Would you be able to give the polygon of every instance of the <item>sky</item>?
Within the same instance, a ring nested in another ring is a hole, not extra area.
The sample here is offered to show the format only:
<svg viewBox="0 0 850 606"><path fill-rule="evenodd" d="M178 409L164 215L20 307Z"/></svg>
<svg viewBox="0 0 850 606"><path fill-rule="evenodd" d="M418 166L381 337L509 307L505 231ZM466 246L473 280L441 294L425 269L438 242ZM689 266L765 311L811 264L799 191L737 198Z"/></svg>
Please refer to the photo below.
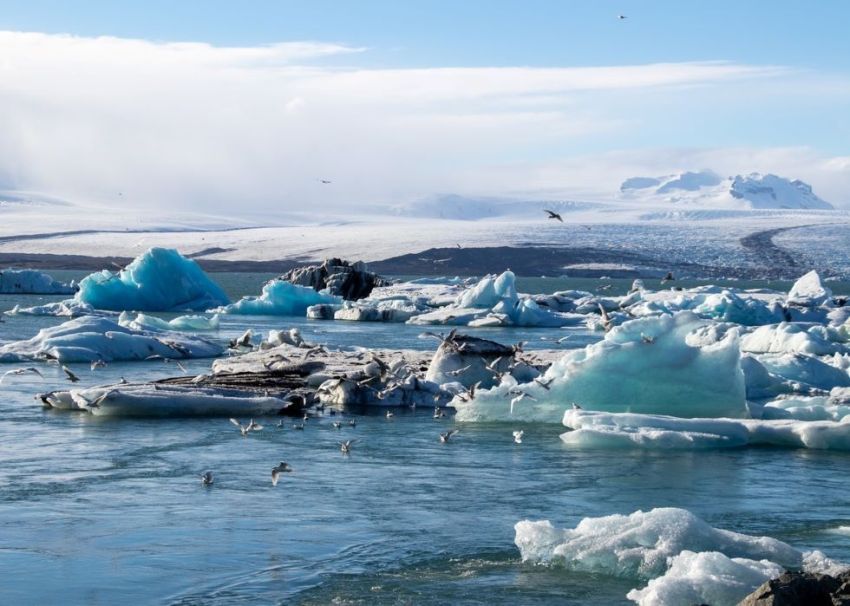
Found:
<svg viewBox="0 0 850 606"><path fill-rule="evenodd" d="M803 179L834 205L850 208L850 2L835 2L500 1L341 2L234 1L0 1L0 189L38 191L76 201L157 208L275 211L310 208L357 210L445 193L477 196L594 199L611 198L624 178L707 168L729 175L757 171Z"/></svg>

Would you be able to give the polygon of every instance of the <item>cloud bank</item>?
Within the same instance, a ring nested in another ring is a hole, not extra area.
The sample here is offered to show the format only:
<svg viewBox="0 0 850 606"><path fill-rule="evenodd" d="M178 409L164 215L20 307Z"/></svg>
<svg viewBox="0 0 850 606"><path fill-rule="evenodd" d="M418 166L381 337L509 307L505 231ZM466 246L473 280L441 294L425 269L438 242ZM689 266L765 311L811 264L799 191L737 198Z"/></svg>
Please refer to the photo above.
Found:
<svg viewBox="0 0 850 606"><path fill-rule="evenodd" d="M787 111L769 99L815 77L778 66L744 65L732 62L695 62L596 67L439 67L424 69L364 69L356 66L358 55L371 50L333 43L291 42L252 47L217 47L201 43L164 43L108 37L93 38L0 31L0 188L42 191L78 200L133 208L273 212L306 208L351 209L382 203L398 203L440 191L489 196L539 192L560 196L606 196L627 176L706 167L729 173L762 169L811 181L822 196L838 204L850 201L850 158L832 157L806 145L763 145L757 138L766 124L747 125L767 107L775 113ZM737 115L745 129L718 128ZM848 96L846 85L831 88L836 95Z"/></svg>

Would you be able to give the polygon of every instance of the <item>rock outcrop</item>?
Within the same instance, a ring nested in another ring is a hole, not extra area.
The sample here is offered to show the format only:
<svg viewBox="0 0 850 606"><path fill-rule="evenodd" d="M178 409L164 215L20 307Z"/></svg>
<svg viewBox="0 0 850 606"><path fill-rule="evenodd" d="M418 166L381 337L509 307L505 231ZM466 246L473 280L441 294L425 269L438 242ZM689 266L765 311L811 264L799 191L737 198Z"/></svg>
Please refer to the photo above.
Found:
<svg viewBox="0 0 850 606"><path fill-rule="evenodd" d="M740 602L739 606L850 606L850 570L835 576L823 574L800 572L786 572L776 578L766 582Z"/></svg>
<svg viewBox="0 0 850 606"><path fill-rule="evenodd" d="M356 300L369 296L373 288L380 286L387 286L391 282L366 269L366 265L360 261L352 263L338 258L327 259L320 265L315 265L293 269L279 278L294 284L311 287L318 291L328 288L330 294L342 297L347 300Z"/></svg>

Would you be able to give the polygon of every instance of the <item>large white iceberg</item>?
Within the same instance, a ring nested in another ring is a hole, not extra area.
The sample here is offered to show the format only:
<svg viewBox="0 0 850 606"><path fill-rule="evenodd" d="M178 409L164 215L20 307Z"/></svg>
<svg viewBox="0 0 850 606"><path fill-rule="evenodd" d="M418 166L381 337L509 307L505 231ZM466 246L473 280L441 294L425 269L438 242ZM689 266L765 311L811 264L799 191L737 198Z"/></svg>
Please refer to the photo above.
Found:
<svg viewBox="0 0 850 606"><path fill-rule="evenodd" d="M801 353L819 356L850 352L850 348L842 343L831 340L830 333L825 326L783 322L776 325L762 326L741 338L741 347L743 351L751 353Z"/></svg>
<svg viewBox="0 0 850 606"><path fill-rule="evenodd" d="M568 410L564 415L563 424L573 430L562 434L561 439L567 444L574 446L604 448L638 448L668 450L737 447L748 445L767 445L794 448L850 450L850 418L847 422L830 420L802 421L788 418L771 420L757 419L696 418L686 419L671 416L627 413L607 413L579 410Z"/></svg>
<svg viewBox="0 0 850 606"><path fill-rule="evenodd" d="M219 308L215 311L230 314L304 316L308 307L321 304L342 305L343 298L317 291L312 288L293 284L282 280L271 280L265 284L259 297L245 297L235 303Z"/></svg>
<svg viewBox="0 0 850 606"><path fill-rule="evenodd" d="M828 288L822 285L819 275L814 269L800 278L794 283L787 296L787 304L808 307L823 305L829 302L832 296L832 291Z"/></svg>
<svg viewBox="0 0 850 606"><path fill-rule="evenodd" d="M34 270L26 269L19 270L15 269L0 270L0 294L73 294L76 290L76 285L72 283L68 284L55 280L48 274Z"/></svg>
<svg viewBox="0 0 850 606"><path fill-rule="evenodd" d="M99 309L119 311L125 310L146 311L203 311L209 308L229 303L229 299L223 290L207 276L195 261L186 258L174 249L151 248L118 273L105 270L91 274L82 280L75 299Z"/></svg>
<svg viewBox="0 0 850 606"><path fill-rule="evenodd" d="M636 412L674 415L684 417L746 417L745 387L737 329L710 323L689 312L681 312L675 315L632 320L612 329L602 341L567 353L550 367L541 380L518 385L509 379L491 390L479 390L471 401L455 400L459 421L531 419L543 422L560 422L564 412L574 402L588 409L615 412ZM519 390L531 396L511 405Z"/></svg>
<svg viewBox="0 0 850 606"><path fill-rule="evenodd" d="M110 318L95 316L88 316L67 321L60 325L43 329L32 339L0 345L0 362L17 362L36 359L54 358L63 363L128 360L143 360L151 356L159 356L172 359L215 357L223 354L223 348L217 344L199 337L176 332L155 330L136 330L123 326Z"/></svg>
<svg viewBox="0 0 850 606"><path fill-rule="evenodd" d="M803 562L803 554L786 543L767 537L755 537L715 528L687 510L674 508L657 508L646 512L638 511L628 515L614 515L584 519L573 529L557 529L548 521L520 521L515 526L515 542L520 551L523 561L541 564L555 564L572 570L630 578L653 578L665 573L668 567L668 559L686 550L695 552L716 551L728 556L760 560L765 558L786 568L799 568Z"/></svg>

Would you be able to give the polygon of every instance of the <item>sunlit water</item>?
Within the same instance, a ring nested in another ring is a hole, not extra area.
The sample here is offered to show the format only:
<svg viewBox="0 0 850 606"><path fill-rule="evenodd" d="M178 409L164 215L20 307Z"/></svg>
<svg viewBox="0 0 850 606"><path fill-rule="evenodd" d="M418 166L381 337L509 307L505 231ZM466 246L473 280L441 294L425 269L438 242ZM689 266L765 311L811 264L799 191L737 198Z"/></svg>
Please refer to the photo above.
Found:
<svg viewBox="0 0 850 606"><path fill-rule="evenodd" d="M48 380L30 376L10 377L0 388L0 604L269 604L624 604L626 591L642 582L523 565L513 544L515 522L522 519L550 519L557 526L573 526L584 517L666 506L686 507L715 526L779 538L801 549L819 548L834 558L850 560L850 536L828 532L850 524L850 457L845 453L767 449L663 453L571 450L559 441L559 426L466 424L449 444L440 444L437 433L455 425L452 419L434 420L428 411L358 416L357 428L332 429L332 417L310 420L304 432L275 428L276 419L264 419L267 428L244 439L226 419L140 420L95 418L85 415L44 411L32 395L67 384L53 367L42 366ZM434 348L435 342L417 338L422 329L410 326L310 321L289 318L226 317L216 339L226 339L249 327L264 330L299 325L308 339L343 346ZM85 366L75 366L85 384L159 378L175 374L175 367L158 362L116 363L93 373ZM599 338L579 330L488 330L477 332L503 342L527 340L535 347L552 346L540 336L571 334L571 348ZM28 338L57 319L15 317L0 325L0 341ZM259 290L258 276L218 276L234 296ZM270 469L284 459L296 469L273 488ZM54 298L0 296L0 310L18 303L30 305ZM198 475L208 468L216 474L215 486L203 488ZM357 438L350 457L340 454L339 440ZM190 373L208 369L209 359L188 362ZM524 443L512 444L511 430L524 428ZM550 279L551 290L577 285ZM628 285L615 280L616 291Z"/></svg>

